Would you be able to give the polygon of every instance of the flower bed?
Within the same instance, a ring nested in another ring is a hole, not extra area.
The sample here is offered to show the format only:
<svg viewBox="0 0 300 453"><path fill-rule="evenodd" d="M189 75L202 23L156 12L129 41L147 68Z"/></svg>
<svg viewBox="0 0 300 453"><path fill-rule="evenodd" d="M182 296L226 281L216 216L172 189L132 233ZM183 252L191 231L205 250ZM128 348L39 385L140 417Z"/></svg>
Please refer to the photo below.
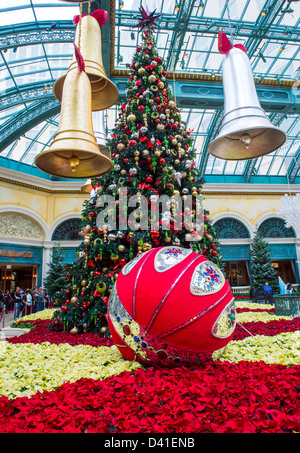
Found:
<svg viewBox="0 0 300 453"><path fill-rule="evenodd" d="M75 335L69 332L57 332L48 330L48 327L51 322L51 319L44 319L42 320L37 319L33 320L27 320L26 323L36 326L28 333L19 337L14 337L8 340L11 343L17 344L18 343L33 343L37 344L45 342L48 342L52 344L56 344L67 343L74 346L77 345L88 345L96 347L103 346L112 346L113 342L112 339L99 334L83 333L79 335ZM21 324L22 320L18 323Z"/></svg>
<svg viewBox="0 0 300 453"><path fill-rule="evenodd" d="M34 326L29 333L0 342L0 432L43 432L160 433L245 432L249 433L280 432L300 432L300 415L298 395L300 372L300 318L277 317L271 305L236 302L237 312L237 325L233 339L228 345L223 355L201 366L166 369L145 368L135 362L125 361L111 340L95 334L74 335L66 332L52 332L47 329L53 312L42 312L22 318L18 323L27 322Z"/></svg>

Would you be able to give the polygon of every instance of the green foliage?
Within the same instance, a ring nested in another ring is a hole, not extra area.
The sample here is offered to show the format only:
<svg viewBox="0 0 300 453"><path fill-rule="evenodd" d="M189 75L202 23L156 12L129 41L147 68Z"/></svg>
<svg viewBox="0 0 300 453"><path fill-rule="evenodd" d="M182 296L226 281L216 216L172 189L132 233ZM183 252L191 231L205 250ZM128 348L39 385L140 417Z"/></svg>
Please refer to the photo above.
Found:
<svg viewBox="0 0 300 453"><path fill-rule="evenodd" d="M53 248L52 256L52 260L49 267L46 277L44 280L44 285L48 293L54 301L61 303L64 301L64 295L63 293L66 287L67 283L67 273L66 268L64 262L64 255L62 250L60 246Z"/></svg>
<svg viewBox="0 0 300 453"><path fill-rule="evenodd" d="M276 272L272 265L270 248L260 233L256 232L251 245L250 254L250 263L252 286L253 289L261 288L267 282L273 287L277 284L276 277Z"/></svg>

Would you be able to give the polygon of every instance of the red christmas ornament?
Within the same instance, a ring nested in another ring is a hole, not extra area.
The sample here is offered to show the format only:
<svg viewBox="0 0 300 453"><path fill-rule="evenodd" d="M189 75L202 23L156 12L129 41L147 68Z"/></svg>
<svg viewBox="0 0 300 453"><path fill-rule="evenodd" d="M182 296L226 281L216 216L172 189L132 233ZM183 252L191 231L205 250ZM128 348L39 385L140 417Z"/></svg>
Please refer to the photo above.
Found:
<svg viewBox="0 0 300 453"><path fill-rule="evenodd" d="M136 360L145 365L157 364L167 366L178 364L197 363L210 359L213 352L222 350L232 338L236 323L234 301L229 285L218 267L200 255L191 250L180 247L171 246L154 248L131 261L119 273L115 286L111 292L108 307L108 321L113 340L124 357L129 360Z"/></svg>
<svg viewBox="0 0 300 453"><path fill-rule="evenodd" d="M154 230L150 232L150 236L152 239L159 238L159 232L158 230Z"/></svg>

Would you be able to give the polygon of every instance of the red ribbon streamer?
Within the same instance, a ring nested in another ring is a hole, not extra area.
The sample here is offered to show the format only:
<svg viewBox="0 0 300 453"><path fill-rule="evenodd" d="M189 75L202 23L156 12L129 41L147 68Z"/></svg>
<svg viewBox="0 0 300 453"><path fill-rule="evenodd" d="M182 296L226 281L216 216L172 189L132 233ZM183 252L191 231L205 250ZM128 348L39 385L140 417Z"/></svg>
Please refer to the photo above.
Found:
<svg viewBox="0 0 300 453"><path fill-rule="evenodd" d="M221 31L219 31L218 34L218 49L221 54L227 54L233 47L238 48L242 50L246 53L247 53L247 51L245 47L241 44L239 44L233 45L229 40L225 33Z"/></svg>
<svg viewBox="0 0 300 453"><path fill-rule="evenodd" d="M75 43L75 41L73 41L73 42L75 49L75 55L77 62L78 67L80 72L81 72L85 70L85 63L82 55L79 48L78 47Z"/></svg>
<svg viewBox="0 0 300 453"><path fill-rule="evenodd" d="M96 10L90 15L95 18L99 24L100 25L105 25L108 18L108 13L106 10L102 10L98 9L99 10ZM79 22L80 18L80 15L76 15L73 19L73 23L76 27ZM85 17L87 15L83 14L82 15L81 17Z"/></svg>

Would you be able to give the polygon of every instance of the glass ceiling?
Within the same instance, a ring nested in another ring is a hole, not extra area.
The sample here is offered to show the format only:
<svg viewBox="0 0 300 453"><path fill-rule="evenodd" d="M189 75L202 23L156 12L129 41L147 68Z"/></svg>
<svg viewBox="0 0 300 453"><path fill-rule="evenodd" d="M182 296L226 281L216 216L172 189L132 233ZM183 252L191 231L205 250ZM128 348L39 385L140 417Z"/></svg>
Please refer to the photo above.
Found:
<svg viewBox="0 0 300 453"><path fill-rule="evenodd" d="M230 0L226 9L227 0L167 0L148 0L142 4L162 15L157 22L156 39L159 55L165 60L170 78L175 70L176 77L182 75L187 79L191 76L208 76L210 81L221 75L222 55L218 52L217 43L218 30L222 29L228 36L232 35L234 42L246 45L256 83L263 84L272 79L278 80L278 87L294 85L293 92L298 98L300 94L300 78L300 23L300 1L250 0ZM75 29L71 21L79 10L78 4L64 2L57 0L15 0L0 6L0 143L2 131L22 114L28 112L42 101L53 98L52 86L55 80L66 72L73 55L72 41ZM287 133L288 139L279 150L253 161L224 161L209 155L204 160L215 116L222 112L211 108L195 109L181 108L181 116L187 127L193 130L194 146L197 154L196 165L205 162L204 177L209 182L215 178L218 182L230 177L233 183L236 176L238 182L285 182L289 169L297 164L300 158L300 125L299 114L291 113L282 114L276 117L277 125ZM113 75L121 72L125 78L140 36L133 26L137 24L139 15L138 8L142 5L140 0L112 0L110 10L112 24L111 35L114 42ZM22 163L32 167L35 156L50 145L59 123L59 114L51 116L12 141L0 154L0 166L4 159ZM107 133L113 128L118 109L114 107L105 112ZM14 33L18 33L19 44L13 45L8 41ZM43 40L36 38L39 33L47 33L51 38ZM300 183L300 172L289 182ZM97 134L97 114L93 114L95 131ZM245 179L250 167L252 178ZM275 112L266 112L273 120ZM263 34L259 33L262 26L265 30ZM35 98L38 89L40 98Z"/></svg>

